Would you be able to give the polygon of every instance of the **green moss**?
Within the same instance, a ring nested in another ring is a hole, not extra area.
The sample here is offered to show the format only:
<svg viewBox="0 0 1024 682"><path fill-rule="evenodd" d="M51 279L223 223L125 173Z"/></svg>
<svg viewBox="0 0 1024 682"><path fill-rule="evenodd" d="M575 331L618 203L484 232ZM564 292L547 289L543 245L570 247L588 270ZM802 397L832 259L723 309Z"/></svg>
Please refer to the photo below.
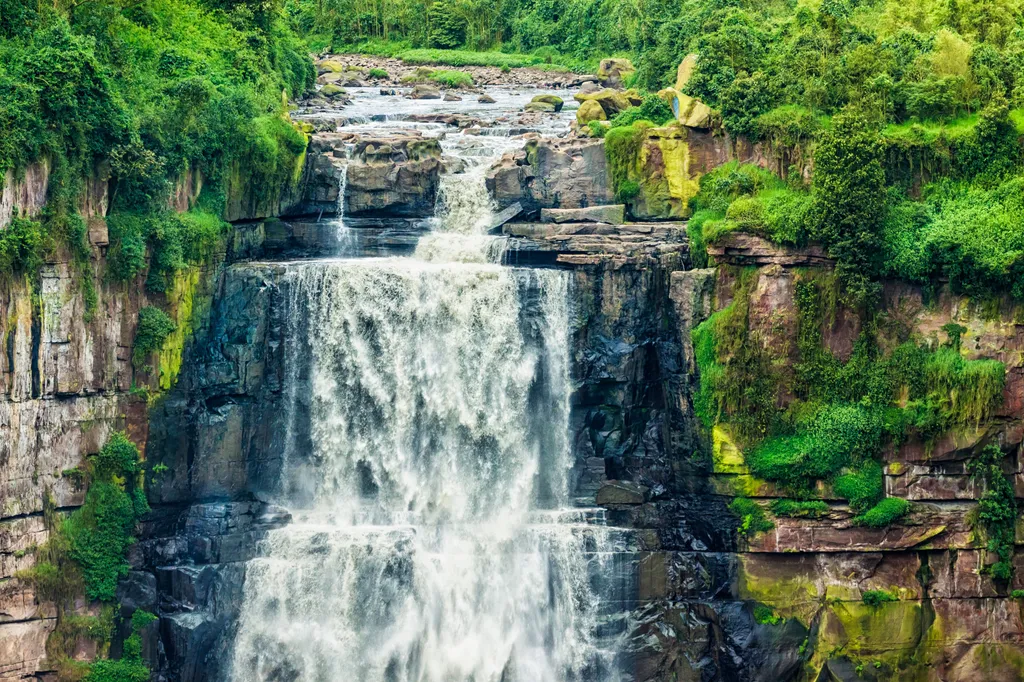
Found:
<svg viewBox="0 0 1024 682"><path fill-rule="evenodd" d="M883 590L867 590L862 593L862 599L863 603L869 606L876 607L888 602L894 602L898 601L898 597L890 592Z"/></svg>
<svg viewBox="0 0 1024 682"><path fill-rule="evenodd" d="M762 604L759 604L754 607L753 613L754 621L760 624L777 625L785 622L785 618L777 613L770 607Z"/></svg>
<svg viewBox="0 0 1024 682"><path fill-rule="evenodd" d="M770 505L770 510L776 516L796 518L821 518L829 512L829 508L828 504L820 500L800 500L776 499Z"/></svg>
<svg viewBox="0 0 1024 682"><path fill-rule="evenodd" d="M879 528L888 526L902 519L910 511L911 503L904 499L891 497L883 499L861 515L855 518L854 522L870 527Z"/></svg>
<svg viewBox="0 0 1024 682"><path fill-rule="evenodd" d="M836 495L849 501L852 511L861 512L870 508L884 496L884 478L881 465L877 461L867 460L855 469L837 477L833 485L833 490ZM905 503L905 499L889 498L893 501L887 507L880 503L863 516L872 520L877 520L880 514L892 509L892 503Z"/></svg>
<svg viewBox="0 0 1024 682"><path fill-rule="evenodd" d="M762 507L754 501L747 498L736 498L730 503L729 508L732 513L738 517L738 523L737 530L741 536L750 538L761 532L766 532L774 528L774 524L767 518Z"/></svg>

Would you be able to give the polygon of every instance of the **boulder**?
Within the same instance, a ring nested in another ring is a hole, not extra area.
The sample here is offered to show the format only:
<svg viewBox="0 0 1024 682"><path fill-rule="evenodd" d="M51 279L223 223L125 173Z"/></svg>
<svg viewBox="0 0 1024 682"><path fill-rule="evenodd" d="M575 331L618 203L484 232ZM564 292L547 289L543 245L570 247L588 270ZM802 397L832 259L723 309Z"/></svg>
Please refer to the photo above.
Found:
<svg viewBox="0 0 1024 682"><path fill-rule="evenodd" d="M712 127L713 119L712 109L698 99L679 93L676 99L676 103L672 108L679 122L688 127L694 128L707 129Z"/></svg>
<svg viewBox="0 0 1024 682"><path fill-rule="evenodd" d="M357 78L347 77L341 84L345 87L364 87L365 83Z"/></svg>
<svg viewBox="0 0 1024 682"><path fill-rule="evenodd" d="M598 101L590 100L583 102L578 109L576 116L577 122L581 125L585 125L592 121L603 121L609 118Z"/></svg>
<svg viewBox="0 0 1024 682"><path fill-rule="evenodd" d="M554 111L561 111L563 104L563 100L559 97L550 94L536 95L531 101L531 103L547 103L552 105L555 107Z"/></svg>
<svg viewBox="0 0 1024 682"><path fill-rule="evenodd" d="M448 92L444 94L443 101L447 101L451 102L456 101L462 101L462 98L452 93Z"/></svg>
<svg viewBox="0 0 1024 682"><path fill-rule="evenodd" d="M581 84L580 93L583 94L590 94L598 92L602 89L596 82L592 81L586 81Z"/></svg>
<svg viewBox="0 0 1024 682"><path fill-rule="evenodd" d="M599 82L603 85L614 88L622 87L624 82L627 78L635 73L635 68L629 59L621 58L609 58L601 60L597 74Z"/></svg>
<svg viewBox="0 0 1024 682"><path fill-rule="evenodd" d="M324 84L339 81L343 76L343 74L339 72L329 71L318 76L317 81L318 84Z"/></svg>
<svg viewBox="0 0 1024 682"><path fill-rule="evenodd" d="M586 222L603 223L614 225L620 225L624 223L625 217L625 206L622 204L595 206L581 208L545 208L540 210L541 223L582 223Z"/></svg>
<svg viewBox="0 0 1024 682"><path fill-rule="evenodd" d="M546 102L531 101L524 107L524 111L531 112L554 113L558 111L556 105Z"/></svg>
<svg viewBox="0 0 1024 682"><path fill-rule="evenodd" d="M411 99L441 99L441 94L438 88L429 85L419 84L414 87L409 96Z"/></svg>
<svg viewBox="0 0 1024 682"><path fill-rule="evenodd" d="M675 90L682 91L692 75L697 63L697 55L693 54L689 54L682 60L677 69L677 78L675 84Z"/></svg>
<svg viewBox="0 0 1024 682"><path fill-rule="evenodd" d="M336 72L340 73L345 71L345 65L338 61L334 60L322 60L316 64L318 74L322 74L330 72Z"/></svg>
<svg viewBox="0 0 1024 682"><path fill-rule="evenodd" d="M485 93L480 95L477 100L479 103L483 103L490 104L496 103L495 99L489 95Z"/></svg>
<svg viewBox="0 0 1024 682"><path fill-rule="evenodd" d="M321 96L331 99L345 95L346 91L341 87L334 83L328 83L321 88L320 93Z"/></svg>
<svg viewBox="0 0 1024 682"><path fill-rule="evenodd" d="M577 93L574 97L578 102L595 101L601 106L608 118L610 118L633 105L629 99L621 92L609 88L605 88L595 93L583 94L585 93Z"/></svg>

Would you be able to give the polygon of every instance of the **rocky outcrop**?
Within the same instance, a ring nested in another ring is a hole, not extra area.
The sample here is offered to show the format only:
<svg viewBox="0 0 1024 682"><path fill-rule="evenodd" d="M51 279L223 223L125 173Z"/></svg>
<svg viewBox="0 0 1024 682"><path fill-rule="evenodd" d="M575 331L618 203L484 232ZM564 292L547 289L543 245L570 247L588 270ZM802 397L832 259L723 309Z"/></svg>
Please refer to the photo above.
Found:
<svg viewBox="0 0 1024 682"><path fill-rule="evenodd" d="M364 139L356 143L347 171L345 203L345 215L358 216L384 215L394 217L424 217L433 215L441 171L441 149L436 139L409 136L400 138Z"/></svg>
<svg viewBox="0 0 1024 682"><path fill-rule="evenodd" d="M568 140L539 139L529 141L523 150L506 155L489 170L486 179L487 189L501 208L519 202L527 213L536 213L542 208L580 208L615 203L602 141L572 139Z"/></svg>

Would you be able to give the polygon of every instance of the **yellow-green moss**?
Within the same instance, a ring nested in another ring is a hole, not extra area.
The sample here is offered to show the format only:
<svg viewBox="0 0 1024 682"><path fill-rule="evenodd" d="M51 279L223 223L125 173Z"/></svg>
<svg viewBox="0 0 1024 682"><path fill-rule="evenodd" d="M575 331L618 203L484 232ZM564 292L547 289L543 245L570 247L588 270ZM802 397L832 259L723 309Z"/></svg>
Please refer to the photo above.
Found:
<svg viewBox="0 0 1024 682"><path fill-rule="evenodd" d="M170 390L180 373L184 351L185 342L192 336L197 301L196 292L202 271L196 266L191 266L176 273L167 294L168 300L176 326L173 332L167 337L159 354L159 385L162 390Z"/></svg>

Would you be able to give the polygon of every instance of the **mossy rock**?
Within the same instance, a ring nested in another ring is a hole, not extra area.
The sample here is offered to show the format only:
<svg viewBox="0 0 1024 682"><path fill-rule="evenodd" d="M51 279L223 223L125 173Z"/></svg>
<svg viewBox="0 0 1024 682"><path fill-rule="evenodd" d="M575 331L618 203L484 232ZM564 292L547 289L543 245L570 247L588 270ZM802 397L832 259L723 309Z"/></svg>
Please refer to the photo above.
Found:
<svg viewBox="0 0 1024 682"><path fill-rule="evenodd" d="M317 68L318 74L322 74L330 72L336 72L340 73L345 71L346 69L345 65L335 60L323 60L317 63Z"/></svg>
<svg viewBox="0 0 1024 682"><path fill-rule="evenodd" d="M531 101L531 103L547 103L552 105L555 107L554 111L561 111L564 103L561 98L551 94L536 95Z"/></svg>
<svg viewBox="0 0 1024 682"><path fill-rule="evenodd" d="M624 81L635 73L636 69L630 60L625 58L608 58L600 61L597 76L601 83L614 87L620 86Z"/></svg>
<svg viewBox="0 0 1024 682"><path fill-rule="evenodd" d="M697 54L688 54L681 62L677 69L677 76L674 89L681 92L692 76L697 64Z"/></svg>
<svg viewBox="0 0 1024 682"><path fill-rule="evenodd" d="M583 102L577 111L576 117L577 121L580 125L585 125L593 121L606 121L608 118L602 106L597 101L591 100Z"/></svg>
<svg viewBox="0 0 1024 682"><path fill-rule="evenodd" d="M598 103L602 107L608 119L632 106L630 100L621 92L608 88L606 88L594 93L578 93L573 97L581 104L588 101L593 101Z"/></svg>
<svg viewBox="0 0 1024 682"><path fill-rule="evenodd" d="M548 102L532 101L524 107L524 111L529 112L556 113L559 109L556 105Z"/></svg>
<svg viewBox="0 0 1024 682"><path fill-rule="evenodd" d="M334 83L328 83L321 88L320 95L332 99L346 94L346 90Z"/></svg>

